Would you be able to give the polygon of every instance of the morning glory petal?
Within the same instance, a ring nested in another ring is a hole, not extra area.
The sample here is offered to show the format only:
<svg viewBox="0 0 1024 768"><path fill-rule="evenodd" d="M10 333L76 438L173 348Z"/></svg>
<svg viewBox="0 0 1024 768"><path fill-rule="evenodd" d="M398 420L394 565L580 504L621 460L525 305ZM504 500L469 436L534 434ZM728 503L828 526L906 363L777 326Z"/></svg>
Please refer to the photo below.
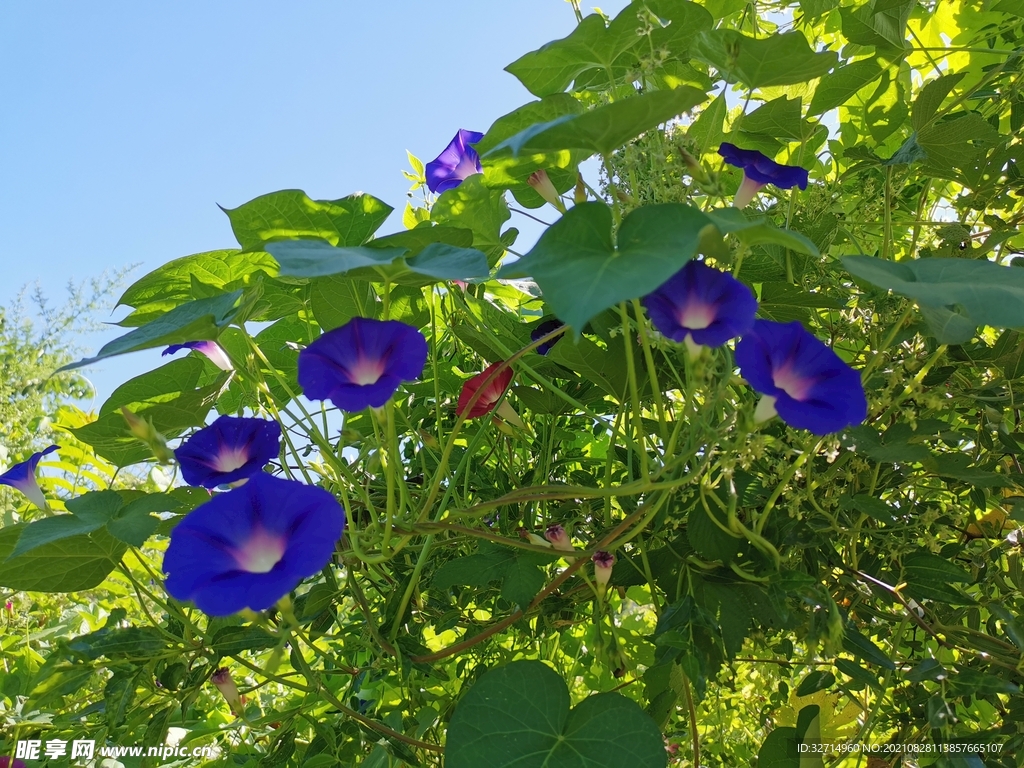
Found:
<svg viewBox="0 0 1024 768"><path fill-rule="evenodd" d="M265 465L279 454L281 430L277 422L264 419L234 417L225 415L194 434L174 452L181 468L182 476L189 485L211 488L248 478L260 472Z"/></svg>
<svg viewBox="0 0 1024 768"><path fill-rule="evenodd" d="M431 192L440 193L456 188L463 180L471 175L482 172L479 156L471 145L480 141L483 137L482 133L460 129L444 151L434 160L427 163L425 167L427 186Z"/></svg>

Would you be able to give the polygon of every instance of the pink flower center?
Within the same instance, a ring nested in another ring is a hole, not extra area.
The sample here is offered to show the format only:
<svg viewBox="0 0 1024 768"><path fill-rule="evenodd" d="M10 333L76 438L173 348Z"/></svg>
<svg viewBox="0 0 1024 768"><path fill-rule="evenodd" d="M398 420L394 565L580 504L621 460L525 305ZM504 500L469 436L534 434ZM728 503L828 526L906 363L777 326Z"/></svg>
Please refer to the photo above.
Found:
<svg viewBox="0 0 1024 768"><path fill-rule="evenodd" d="M261 529L257 529L245 544L235 554L236 561L241 569L251 573L266 573L272 570L282 557L285 550L285 541L280 537L272 535Z"/></svg>
<svg viewBox="0 0 1024 768"><path fill-rule="evenodd" d="M688 329L695 330L701 330L710 326L715 319L715 312L714 307L699 301L690 301L679 314L678 319L681 326Z"/></svg>
<svg viewBox="0 0 1024 768"><path fill-rule="evenodd" d="M380 379L384 372L384 362L381 360L373 360L365 358L361 358L349 371L350 382L359 385L371 385L376 383Z"/></svg>
<svg viewBox="0 0 1024 768"><path fill-rule="evenodd" d="M242 467L249 461L250 457L247 446L235 446L237 447L227 448L220 452L214 462L213 467L216 471L225 473L233 471Z"/></svg>
<svg viewBox="0 0 1024 768"><path fill-rule="evenodd" d="M776 387L782 390L793 399L800 401L805 399L812 384L810 380L801 377L790 367L788 366L777 371L773 375L773 381Z"/></svg>

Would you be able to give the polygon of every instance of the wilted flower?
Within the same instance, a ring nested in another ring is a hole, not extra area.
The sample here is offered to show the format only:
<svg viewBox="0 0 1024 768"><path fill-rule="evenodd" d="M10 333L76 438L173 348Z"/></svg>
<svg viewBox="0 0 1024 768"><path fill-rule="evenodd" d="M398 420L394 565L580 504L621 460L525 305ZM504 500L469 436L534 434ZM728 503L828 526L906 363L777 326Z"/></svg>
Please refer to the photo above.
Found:
<svg viewBox="0 0 1024 768"><path fill-rule="evenodd" d="M528 178L528 183L543 199L557 208L560 212L565 212L565 206L547 173L544 169L540 169L532 173Z"/></svg>
<svg viewBox="0 0 1024 768"><path fill-rule="evenodd" d="M42 458L52 452L58 450L59 446L51 445L42 451L32 454L28 460L12 466L0 476L0 485L6 485L21 491L36 507L47 512L49 508L45 497L37 482L35 475L37 466Z"/></svg>
<svg viewBox="0 0 1024 768"><path fill-rule="evenodd" d="M727 164L742 168L744 172L744 177L734 199L734 207L743 208L752 200L759 190L768 183L784 189L798 187L802 190L806 189L808 184L808 171L802 167L779 164L758 151L741 149L730 143L724 141L718 151Z"/></svg>
<svg viewBox="0 0 1024 768"><path fill-rule="evenodd" d="M344 526L344 512L335 497L323 489L258 472L243 486L217 495L188 514L173 530L163 563L163 570L169 574L165 582L166 592L179 601L191 601L202 611L212 616L227 616L248 608L255 611L265 610L285 596L305 578L316 574L329 562Z"/></svg>
<svg viewBox="0 0 1024 768"><path fill-rule="evenodd" d="M653 325L670 340L687 343L692 352L696 346L720 347L731 339L740 336L752 327L758 303L751 289L727 273L710 267L696 260L692 260L656 290L644 297L643 302Z"/></svg>
<svg viewBox="0 0 1024 768"><path fill-rule="evenodd" d="M475 418L491 412L510 386L514 373L503 360L490 365L483 371L465 382L459 397L456 410L457 414L466 418ZM513 407L503 399L495 412L507 421L524 430L528 429Z"/></svg>
<svg viewBox="0 0 1024 768"><path fill-rule="evenodd" d="M603 597L605 593L612 573L612 569L615 562L615 557L611 553L604 551L596 551L592 557L594 563L595 575L595 580L599 596Z"/></svg>
<svg viewBox="0 0 1024 768"><path fill-rule="evenodd" d="M330 399L342 411L357 412L369 407L381 407L393 396L402 382L415 380L422 374L428 354L427 341L418 329L398 321L380 321L357 316L344 325L324 334L298 354L298 381L307 397L316 400Z"/></svg>
<svg viewBox="0 0 1024 768"><path fill-rule="evenodd" d="M235 417L224 415L208 426L195 433L175 451L183 477L188 484L210 488L246 479L260 472L265 465L279 454L281 430L278 422L264 419Z"/></svg>
<svg viewBox="0 0 1024 768"><path fill-rule="evenodd" d="M867 402L859 373L842 360L828 347L805 329L798 320L786 324L758 319L749 333L745 334L736 347L735 358L743 376L755 390L764 395L755 412L755 421L764 421L777 414L790 426L806 429L817 435L825 435L862 422L867 416Z"/></svg>
<svg viewBox="0 0 1024 768"><path fill-rule="evenodd" d="M531 331L531 341L536 341L558 329L564 327L563 323L557 319L553 319L542 322ZM550 350L563 336L557 336L536 347L535 351L541 355L546 355Z"/></svg>
<svg viewBox="0 0 1024 768"><path fill-rule="evenodd" d="M230 670L226 667L221 667L216 670L211 677L211 681L219 690L228 704L233 714L240 717L244 709L243 701L236 684L231 675Z"/></svg>
<svg viewBox="0 0 1024 768"><path fill-rule="evenodd" d="M203 354L220 369L226 371L234 370L232 364L225 350L213 341L193 341L167 347L161 355L164 356L173 354L183 349L195 350Z"/></svg>
<svg viewBox="0 0 1024 768"><path fill-rule="evenodd" d="M482 172L479 155L470 145L479 142L483 137L482 133L460 129L444 151L434 160L427 163L425 167L426 182L430 192L441 193L459 186L463 180L474 174Z"/></svg>

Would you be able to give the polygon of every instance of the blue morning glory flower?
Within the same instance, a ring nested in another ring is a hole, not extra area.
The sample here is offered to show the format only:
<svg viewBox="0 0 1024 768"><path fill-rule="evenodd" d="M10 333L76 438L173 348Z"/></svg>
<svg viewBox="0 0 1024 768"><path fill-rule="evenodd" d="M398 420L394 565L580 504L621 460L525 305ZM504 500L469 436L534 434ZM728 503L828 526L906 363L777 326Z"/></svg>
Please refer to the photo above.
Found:
<svg viewBox="0 0 1024 768"><path fill-rule="evenodd" d="M0 476L0 485L7 485L20 491L38 508L45 511L49 509L46 499L36 480L35 474L37 466L42 458L52 452L58 450L59 446L51 445L42 451L32 454L29 459L13 466Z"/></svg>
<svg viewBox="0 0 1024 768"><path fill-rule="evenodd" d="M232 371L233 367L229 358L223 348L213 341L193 341L167 347L162 354L162 356L171 355L183 349L195 350L200 352L204 355L220 369L226 371Z"/></svg>
<svg viewBox="0 0 1024 768"><path fill-rule="evenodd" d="M536 326L531 333L531 341L536 341L554 331L564 326L564 323L556 319L552 319L543 322ZM541 355L546 355L550 350L563 336L557 336L536 347L535 351Z"/></svg>
<svg viewBox="0 0 1024 768"><path fill-rule="evenodd" d="M357 316L344 325L325 333L300 352L298 358L298 381L308 398L316 400L330 400L343 411L356 412L369 407L381 407L393 396L402 382L417 380L424 369L428 352L427 341L418 329L398 321L380 321Z"/></svg>
<svg viewBox="0 0 1024 768"><path fill-rule="evenodd" d="M191 512L173 529L163 563L166 590L174 599L191 602L210 616L227 616L248 608L257 612L269 608L306 578L319 572L330 560L345 523L344 511L333 495L317 487L259 472L241 487L215 496Z"/></svg>
<svg viewBox="0 0 1024 768"><path fill-rule="evenodd" d="M859 373L838 357L836 353L805 329L798 320L786 324L758 319L749 333L745 334L736 347L735 358L742 375L754 389L764 395L755 412L755 420L761 422L777 414L790 426L807 430L818 435L826 435L860 423L867 417L867 402Z"/></svg>
<svg viewBox="0 0 1024 768"><path fill-rule="evenodd" d="M699 261L691 260L679 271L657 289L642 299L649 317L656 328L669 339L678 342L686 342L691 351L700 346L720 347L731 339L742 335L753 326L757 305L757 301L751 289L727 273L712 268Z"/></svg>
<svg viewBox="0 0 1024 768"><path fill-rule="evenodd" d="M456 188L463 180L471 175L483 172L478 154L470 145L479 142L483 137L483 133L460 129L448 146L436 159L426 164L425 171L427 186L431 192L440 193Z"/></svg>
<svg viewBox="0 0 1024 768"><path fill-rule="evenodd" d="M779 164L758 151L741 149L730 143L724 141L718 151L727 164L742 168L744 172L744 177L734 199L734 207L743 208L752 200L760 189L768 183L784 189L799 187L802 191L808 187L808 171L802 167Z"/></svg>
<svg viewBox="0 0 1024 768"><path fill-rule="evenodd" d="M263 419L234 417L225 415L194 434L174 452L180 466L183 477L188 484L210 488L243 480L259 473L268 462L279 455L281 430L278 422Z"/></svg>

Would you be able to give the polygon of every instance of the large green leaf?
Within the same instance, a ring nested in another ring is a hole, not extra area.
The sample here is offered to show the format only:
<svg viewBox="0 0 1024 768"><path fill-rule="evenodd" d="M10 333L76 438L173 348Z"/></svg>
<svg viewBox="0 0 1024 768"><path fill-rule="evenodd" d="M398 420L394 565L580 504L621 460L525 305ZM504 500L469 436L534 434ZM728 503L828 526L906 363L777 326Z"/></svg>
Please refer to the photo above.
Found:
<svg viewBox="0 0 1024 768"><path fill-rule="evenodd" d="M893 262L867 256L848 256L842 258L843 266L857 278L915 300L925 307L947 307L960 306L975 326L986 325L1001 328L1012 328L1024 326L1024 269L1001 266L989 261L952 258L931 258L899 262Z"/></svg>
<svg viewBox="0 0 1024 768"><path fill-rule="evenodd" d="M699 210L678 204L646 206L629 213L620 227L617 248L612 240L612 217L610 209L602 203L593 202L576 206L545 232L531 251L518 261L503 267L498 277L533 277L544 293L545 300L556 315L579 332L591 318L620 301L643 296L657 288L683 266L695 253L701 230L711 222Z"/></svg>
<svg viewBox="0 0 1024 768"><path fill-rule="evenodd" d="M916 134L917 143L926 154L926 164L928 168L940 172L945 178L951 169L968 167L986 149L996 144L1000 138L999 132L978 113L969 113L950 120L945 120L922 127Z"/></svg>
<svg viewBox="0 0 1024 768"><path fill-rule="evenodd" d="M369 267L374 268L388 267L407 252L407 248L375 248L364 246L338 247L322 240L307 240L297 239L266 244L266 249L279 264L281 274L292 277L309 278L348 273L357 269Z"/></svg>
<svg viewBox="0 0 1024 768"><path fill-rule="evenodd" d="M22 591L47 592L67 592L90 589L99 585L120 561L127 545L110 535L103 527L89 533L82 533L46 543L16 557L11 556L21 535L28 529L29 523L0 528L0 587Z"/></svg>
<svg viewBox="0 0 1024 768"><path fill-rule="evenodd" d="M864 87L880 78L885 68L873 57L838 67L827 77L823 77L818 83L808 109L808 115L819 115L843 104Z"/></svg>
<svg viewBox="0 0 1024 768"><path fill-rule="evenodd" d="M106 358L146 349L200 340L215 340L220 334L240 313L242 308L239 303L244 291L238 290L231 293L192 301L176 307L138 328L104 345L94 357L86 358L62 367L58 372L85 366Z"/></svg>
<svg viewBox="0 0 1024 768"><path fill-rule="evenodd" d="M584 150L590 153L606 155L643 133L685 112L706 100L706 93L696 88L683 86L673 90L651 92L613 102L578 115L567 115L545 123L536 124L499 143L487 155L494 156L509 152L515 157L525 154L558 150Z"/></svg>
<svg viewBox="0 0 1024 768"><path fill-rule="evenodd" d="M905 41L907 21L912 10L916 5L916 0L873 0L858 7L849 6L841 7L842 33L852 43L884 49L901 49L907 46Z"/></svg>
<svg viewBox="0 0 1024 768"><path fill-rule="evenodd" d="M118 301L118 305L128 305L136 310L118 324L136 328L189 301L248 287L260 278L277 276L277 265L268 253L244 253L238 250L219 250L196 254L173 260L144 276L127 289Z"/></svg>
<svg viewBox="0 0 1024 768"><path fill-rule="evenodd" d="M816 53L810 49L803 34L799 32L776 34L760 39L752 38L733 30L718 29L702 33L696 40L693 47L694 55L717 68L720 73L732 81L738 81L751 88L803 83L824 75L835 66L838 60L837 54L831 51Z"/></svg>
<svg viewBox="0 0 1024 768"><path fill-rule="evenodd" d="M503 190L485 187L483 175L473 175L465 180L456 188L442 193L435 202L431 211L431 220L438 224L471 230L473 237L472 246L485 254L490 265L495 264L518 234L517 230L511 228L502 233L501 227L511 216ZM455 245L469 245L469 243L451 243Z"/></svg>
<svg viewBox="0 0 1024 768"><path fill-rule="evenodd" d="M445 756L448 768L571 768L662 768L667 765L667 756L659 729L636 703L616 693L604 693L590 696L570 711L569 694L564 679L539 661L517 661L484 674L459 701L448 729Z"/></svg>
<svg viewBox="0 0 1024 768"><path fill-rule="evenodd" d="M135 377L117 388L103 404L95 421L71 430L77 438L92 446L97 453L118 466L126 466L152 458L152 452L145 444L130 434L119 408L126 407L141 418L151 422L156 430L167 437L175 437L189 428L203 425L207 414L223 388L228 375L220 372L214 378L208 378L207 367L203 360L191 355Z"/></svg>
<svg viewBox="0 0 1024 768"><path fill-rule="evenodd" d="M310 238L324 240L333 245L354 246L364 243L383 223L393 209L375 197L362 193L331 201L313 201L302 190L283 190L258 197L234 209L223 209L228 216L235 235L243 250L252 251L263 250L263 245L272 241Z"/></svg>
<svg viewBox="0 0 1024 768"><path fill-rule="evenodd" d="M556 150L517 156L497 155L482 158L485 186L510 189L519 203L530 208L539 208L547 202L528 184L528 178L534 171L543 168L558 191L564 193L575 184L578 165L587 157L581 150ZM535 124L548 122L567 115L577 115L583 113L583 105L575 98L567 94L558 93L527 104L497 119L491 126L481 141L475 145L480 155L484 156L500 143Z"/></svg>
<svg viewBox="0 0 1024 768"><path fill-rule="evenodd" d="M637 42L637 18L635 5L630 5L617 16L610 26L606 26L604 18L597 14L589 15L581 21L569 36L546 44L539 49L525 54L504 69L518 78L531 93L540 97L563 92L578 75L592 68L600 68L610 71L616 59Z"/></svg>
<svg viewBox="0 0 1024 768"><path fill-rule="evenodd" d="M501 594L504 599L525 609L543 586L544 574L540 567L549 560L544 555L532 552L512 549L484 542L478 553L451 560L438 569L431 582L432 587L439 590L446 590L455 585L462 585L480 587L495 581L501 581Z"/></svg>

